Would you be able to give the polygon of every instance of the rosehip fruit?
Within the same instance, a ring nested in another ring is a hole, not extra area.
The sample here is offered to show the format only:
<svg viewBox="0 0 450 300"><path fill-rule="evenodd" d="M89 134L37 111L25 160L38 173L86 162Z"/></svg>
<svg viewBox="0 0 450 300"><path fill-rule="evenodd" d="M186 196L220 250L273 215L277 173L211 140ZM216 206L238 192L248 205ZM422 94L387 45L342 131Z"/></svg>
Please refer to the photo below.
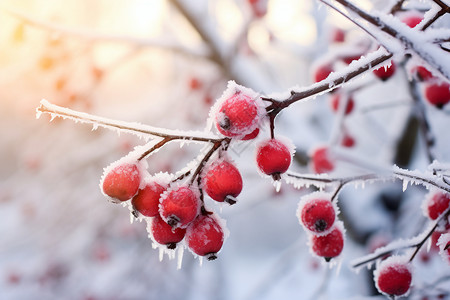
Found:
<svg viewBox="0 0 450 300"><path fill-rule="evenodd" d="M438 83L428 84L425 88L425 96L429 103L436 106L436 107L440 109L446 104L450 101L450 84L446 82L442 82Z"/></svg>
<svg viewBox="0 0 450 300"><path fill-rule="evenodd" d="M220 133L228 137L242 137L252 133L257 128L259 119L258 108L256 101L252 98L242 92L237 92L223 102L215 117L216 126Z"/></svg>
<svg viewBox="0 0 450 300"><path fill-rule="evenodd" d="M237 168L230 162L226 160L222 160L212 163L203 177L203 185L206 192L213 200L220 202L226 202L230 204L236 203L235 197L237 197L240 193L242 191L243 183L241 175Z"/></svg>
<svg viewBox="0 0 450 300"><path fill-rule="evenodd" d="M335 94L331 99L331 107L334 112L338 112L339 108L339 105L341 101L340 98L342 97L338 94ZM349 97L348 101L347 99L347 104L345 109L345 113L346 115L350 114L353 110L354 106L354 101L352 97Z"/></svg>
<svg viewBox="0 0 450 300"><path fill-rule="evenodd" d="M159 215L159 202L161 195L167 188L153 181L148 183L144 188L138 191L136 195L132 198L131 202L134 209L141 213L143 215L149 217L153 217Z"/></svg>
<svg viewBox="0 0 450 300"><path fill-rule="evenodd" d="M168 249L175 249L177 243L181 241L184 237L187 229L181 228L173 228L168 224L158 215L152 219L150 227L151 233L153 237L156 242L162 245L166 245Z"/></svg>
<svg viewBox="0 0 450 300"><path fill-rule="evenodd" d="M402 22L409 26L410 28L414 28L415 27L421 22L423 18L421 16L417 15L410 15L402 19Z"/></svg>
<svg viewBox="0 0 450 300"><path fill-rule="evenodd" d="M315 82L319 82L325 79L334 71L332 66L329 64L324 64L326 65L322 65L317 68L314 73L314 80Z"/></svg>
<svg viewBox="0 0 450 300"><path fill-rule="evenodd" d="M342 252L344 244L344 236L343 232L342 225L338 225L340 226L335 226L331 228L330 232L324 235L311 235L310 240L311 247L313 252L320 257L324 257L327 262L336 257Z"/></svg>
<svg viewBox="0 0 450 300"><path fill-rule="evenodd" d="M439 191L431 191L427 196L424 201L424 214L432 220L435 220L449 207L450 203L450 194Z"/></svg>
<svg viewBox="0 0 450 300"><path fill-rule="evenodd" d="M396 296L401 296L407 294L410 288L412 280L412 276L411 267L407 259L403 257L391 256L380 263L380 264L374 273L374 278L377 289L382 293L391 297Z"/></svg>
<svg viewBox="0 0 450 300"><path fill-rule="evenodd" d="M219 222L214 214L208 214L200 214L188 227L186 233L186 239L189 249L197 255L206 257L209 260L213 260L217 258L217 252L219 252L222 247L225 238L224 231Z"/></svg>
<svg viewBox="0 0 450 300"><path fill-rule="evenodd" d="M139 169L136 164L128 163L124 163L126 164L121 164L114 167L110 170L105 170L108 172L104 176L101 184L103 193L108 196L115 200L121 201L125 201L131 199L138 191L141 181L141 177Z"/></svg>
<svg viewBox="0 0 450 300"><path fill-rule="evenodd" d="M193 221L198 214L199 210L199 199L198 194L194 191L192 187L182 186L181 187L170 189L163 193L160 200L159 212L164 221L174 228L179 227L183 228Z"/></svg>
<svg viewBox="0 0 450 300"><path fill-rule="evenodd" d="M260 130L258 129L260 128L256 128L254 131L246 135L242 138L240 139L243 140L250 140L255 139L258 135Z"/></svg>
<svg viewBox="0 0 450 300"><path fill-rule="evenodd" d="M412 68L411 72L415 75L418 80L424 82L422 81L427 81L433 78L434 77L433 75L426 67L422 66L419 65Z"/></svg>
<svg viewBox="0 0 450 300"><path fill-rule="evenodd" d="M258 146L256 156L257 164L259 169L264 173L272 176L276 180L280 179L280 175L288 170L291 162L291 152L287 146L281 141L277 139L270 139L263 142Z"/></svg>
<svg viewBox="0 0 450 300"><path fill-rule="evenodd" d="M355 139L352 136L345 132L342 138L341 144L342 146L350 148L354 146L356 142L355 143Z"/></svg>
<svg viewBox="0 0 450 300"><path fill-rule="evenodd" d="M312 160L312 164L311 165L314 172L319 174L321 173L325 173L333 171L335 167L333 162L330 157L327 147L319 147L314 150L311 156Z"/></svg>
<svg viewBox="0 0 450 300"><path fill-rule="evenodd" d="M396 66L394 62L391 62L391 65L387 67L384 67L384 66L377 69L373 70L373 73L380 79L384 81L385 81L395 74Z"/></svg>
<svg viewBox="0 0 450 300"><path fill-rule="evenodd" d="M322 233L330 229L333 225L335 221L336 217L336 213L335 208L329 198L323 195L317 195L311 194L312 197L309 197L300 202L298 215L302 225L308 230L314 233Z"/></svg>

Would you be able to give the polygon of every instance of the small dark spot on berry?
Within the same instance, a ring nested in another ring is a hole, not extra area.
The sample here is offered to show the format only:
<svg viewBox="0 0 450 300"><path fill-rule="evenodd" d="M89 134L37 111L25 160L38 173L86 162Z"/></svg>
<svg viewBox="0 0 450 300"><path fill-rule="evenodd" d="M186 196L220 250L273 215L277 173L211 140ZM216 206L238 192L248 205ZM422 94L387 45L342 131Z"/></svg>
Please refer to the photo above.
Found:
<svg viewBox="0 0 450 300"><path fill-rule="evenodd" d="M176 248L176 243L170 243L166 244L166 246L167 248L172 250Z"/></svg>
<svg viewBox="0 0 450 300"><path fill-rule="evenodd" d="M315 229L319 232L321 232L325 230L327 226L327 222L326 221L322 219L318 219L314 224Z"/></svg>
<svg viewBox="0 0 450 300"><path fill-rule="evenodd" d="M278 181L281 180L281 176L279 172L271 174L272 177L274 181Z"/></svg>
<svg viewBox="0 0 450 300"><path fill-rule="evenodd" d="M440 103L435 105L437 106L436 107L440 110L442 110L444 106L444 104Z"/></svg>
<svg viewBox="0 0 450 300"><path fill-rule="evenodd" d="M332 257L324 257L324 258L327 263L331 261Z"/></svg>
<svg viewBox="0 0 450 300"><path fill-rule="evenodd" d="M180 220L177 216L171 215L173 216L168 217L167 222L167 224L171 226L171 227L175 227L180 221Z"/></svg>
<svg viewBox="0 0 450 300"><path fill-rule="evenodd" d="M135 210L134 211L133 209L132 214L135 218L138 218L138 212Z"/></svg>
<svg viewBox="0 0 450 300"><path fill-rule="evenodd" d="M217 259L217 257L216 253L209 253L204 256L206 257L208 261L211 261Z"/></svg>
<svg viewBox="0 0 450 300"><path fill-rule="evenodd" d="M219 125L222 129L226 130L230 129L231 125L230 119L226 116L225 116L219 121Z"/></svg>
<svg viewBox="0 0 450 300"><path fill-rule="evenodd" d="M226 196L224 200L226 202L231 205L235 204L237 202L234 197L230 196Z"/></svg>

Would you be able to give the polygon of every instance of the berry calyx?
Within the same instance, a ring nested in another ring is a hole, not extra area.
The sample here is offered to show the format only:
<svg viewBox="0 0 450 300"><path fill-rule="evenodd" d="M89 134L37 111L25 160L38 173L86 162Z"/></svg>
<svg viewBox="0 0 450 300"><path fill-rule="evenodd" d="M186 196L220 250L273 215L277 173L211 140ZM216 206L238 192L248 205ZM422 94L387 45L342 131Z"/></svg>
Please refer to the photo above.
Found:
<svg viewBox="0 0 450 300"><path fill-rule="evenodd" d="M220 160L211 164L203 177L203 185L206 192L213 200L220 202L228 202L230 205L236 203L235 197L239 195L242 190L243 184L242 178L240 173L234 164L226 160Z"/></svg>
<svg viewBox="0 0 450 300"><path fill-rule="evenodd" d="M334 70L331 64L324 64L326 65L321 65L315 70L314 75L314 80L315 82L319 82L327 78Z"/></svg>
<svg viewBox="0 0 450 300"><path fill-rule="evenodd" d="M206 257L209 260L213 260L217 258L217 252L219 252L222 247L225 238L224 231L217 218L214 214L201 214L188 226L186 233L186 239L189 249L197 255Z"/></svg>
<svg viewBox="0 0 450 300"><path fill-rule="evenodd" d="M311 248L314 253L318 256L323 257L327 262L336 257L342 252L344 244L344 236L342 227L341 223L337 223L340 224L331 228L330 232L324 235L311 235L310 240Z"/></svg>
<svg viewBox="0 0 450 300"><path fill-rule="evenodd" d="M393 62L392 61L390 66L384 67L384 66L377 69L373 70L373 72L377 77L383 81L385 81L389 79L395 73L396 67L395 63Z"/></svg>
<svg viewBox="0 0 450 300"><path fill-rule="evenodd" d="M109 170L105 170L105 173L101 185L103 193L108 196L112 198L114 202L126 201L132 198L138 191L141 181L141 177L139 169L137 165L132 163L124 163L116 166Z"/></svg>
<svg viewBox="0 0 450 300"><path fill-rule="evenodd" d="M244 137L247 135L252 133L257 128L259 119L258 108L256 101L251 97L240 91L238 91L224 101L221 105L215 117L216 127L221 134L228 137Z"/></svg>
<svg viewBox="0 0 450 300"><path fill-rule="evenodd" d="M302 225L308 230L314 233L322 233L330 229L333 225L335 221L336 217L336 213L335 208L329 198L324 195L311 194L308 198L300 202L298 215Z"/></svg>
<svg viewBox="0 0 450 300"><path fill-rule="evenodd" d="M432 220L435 220L449 207L450 203L450 194L439 191L431 191L427 196L424 201L424 214Z"/></svg>
<svg viewBox="0 0 450 300"><path fill-rule="evenodd" d="M141 213L143 215L149 217L153 217L159 215L159 202L161 195L167 188L153 181L146 184L144 188L139 190L136 195L132 198L131 202L134 209Z"/></svg>
<svg viewBox="0 0 450 300"><path fill-rule="evenodd" d="M339 108L341 101L341 95L337 94L335 94L331 99L331 107L334 112L338 112L340 107ZM350 114L353 110L354 106L354 101L352 97L349 97L348 101L347 99L347 103L344 114L346 115Z"/></svg>
<svg viewBox="0 0 450 300"><path fill-rule="evenodd" d="M265 174L270 175L276 180L280 180L280 174L285 173L288 169L290 165L291 161L291 152L286 144L281 141L277 139L270 139L262 142L257 148L256 159L258 168Z"/></svg>
<svg viewBox="0 0 450 300"><path fill-rule="evenodd" d="M311 156L312 161L311 165L314 172L318 174L325 173L327 173L333 171L335 167L333 162L331 158L330 157L329 152L327 147L323 146L324 147L319 147L313 150L313 152Z"/></svg>
<svg viewBox="0 0 450 300"><path fill-rule="evenodd" d="M425 97L429 103L435 106L440 109L442 109L444 105L450 102L450 84L446 82L441 82L437 83L429 84L425 87Z"/></svg>
<svg viewBox="0 0 450 300"><path fill-rule="evenodd" d="M396 296L402 296L408 293L411 286L412 276L411 267L406 257L392 256L379 263L380 264L374 273L374 278L377 289L382 293L391 297Z"/></svg>
<svg viewBox="0 0 450 300"><path fill-rule="evenodd" d="M182 186L180 187L168 190L162 194L159 207L159 212L164 221L169 224L173 228L180 227L184 228L195 219L199 211L199 199L198 194L194 191L192 187L186 186Z"/></svg>
<svg viewBox="0 0 450 300"><path fill-rule="evenodd" d="M166 245L168 249L176 249L176 244L180 242L184 237L187 229L181 228L173 228L168 224L158 215L151 220L150 230L153 237L156 242L162 245Z"/></svg>

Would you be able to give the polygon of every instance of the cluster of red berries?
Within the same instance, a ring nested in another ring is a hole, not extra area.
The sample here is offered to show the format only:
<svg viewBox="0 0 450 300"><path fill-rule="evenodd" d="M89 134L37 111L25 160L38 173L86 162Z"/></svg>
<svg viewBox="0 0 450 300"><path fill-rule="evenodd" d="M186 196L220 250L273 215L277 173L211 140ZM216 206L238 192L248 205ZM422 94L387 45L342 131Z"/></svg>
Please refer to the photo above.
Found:
<svg viewBox="0 0 450 300"><path fill-rule="evenodd" d="M146 174L145 169L142 163L126 161L123 159L106 168L101 184L101 188L104 194L114 202L128 203L135 217L141 217L148 222L148 230L151 237L157 244L164 245L169 249L175 249L178 243L184 240L186 245L193 253L211 260L216 258L217 253L222 247L225 237L226 230L223 221L214 213L206 210L200 200L200 193L199 188L188 184L178 184L167 174L160 174L153 176ZM203 182L204 189L212 199L221 202L226 201L231 196L233 200L242 190L242 181L240 174L232 163L223 158L209 165L204 171Z"/></svg>
<svg viewBox="0 0 450 300"><path fill-rule="evenodd" d="M338 210L336 206L331 200L331 195L321 192L314 192L304 197L300 200L297 215L302 226L309 235L309 240L310 248L314 254L325 259L327 262L334 258L338 257L342 252L344 245L344 228L342 222L337 219Z"/></svg>

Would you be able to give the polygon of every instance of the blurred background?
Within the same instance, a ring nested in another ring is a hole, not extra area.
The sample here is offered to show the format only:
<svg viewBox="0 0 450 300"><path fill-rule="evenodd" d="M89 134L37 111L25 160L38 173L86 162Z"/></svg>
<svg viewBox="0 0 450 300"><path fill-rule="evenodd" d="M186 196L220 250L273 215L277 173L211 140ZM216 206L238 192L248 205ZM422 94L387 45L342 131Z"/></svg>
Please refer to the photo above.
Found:
<svg viewBox="0 0 450 300"><path fill-rule="evenodd" d="M184 254L182 268L177 271L177 262L166 257L161 261L149 238L144 223L130 223L129 210L106 201L100 192L99 183L104 168L145 141L126 133L119 134L105 129L92 130L92 126L46 116L36 119L35 109L43 97L55 104L113 119L137 122L170 129L204 129L211 105L222 93L230 79L263 94L286 91L292 85L307 86L313 82L310 68L329 51L367 43L367 37L347 20L312 0L277 0L263 1L229 0L204 1L134 0L49 0L43 1L13 0L0 2L0 53L0 299L235 299L375 299L371 273L364 270L357 274L348 268L348 262L398 237L411 237L426 223L419 208L425 189L412 187L402 194L401 183L372 184L364 189L344 188L339 201L347 233L341 268L330 268L309 252L306 236L295 215L299 198L313 189L296 189L284 183L278 194L269 179L260 176L254 163L254 142L237 145L230 151L244 177L244 189L237 204L217 211L227 222L230 235L216 261L200 264L187 250ZM370 89L358 98L369 98L348 122L359 142L354 151L392 164L394 158L393 149L405 130L410 110L407 105L387 111L364 112L379 100ZM292 139L297 148L295 171L308 172L308 151L312 146L329 141L335 125L326 94L312 101L305 101L283 112L277 120L277 132ZM200 146L188 144L183 147L174 143L148 158L149 172L177 172L198 154ZM431 281L417 281L417 300L424 294L419 290L446 272L438 256L425 253L418 265L420 276ZM419 146L405 166L424 167L423 149ZM368 1L359 1L364 8L382 7L391 1ZM399 101L405 100L401 89L393 89L388 96ZM444 136L440 154L444 160L449 158ZM445 115L435 122L449 122ZM267 137L269 133L263 130L259 138ZM407 223L412 218L420 220L411 225ZM373 82L374 78L367 76L366 81Z"/></svg>

